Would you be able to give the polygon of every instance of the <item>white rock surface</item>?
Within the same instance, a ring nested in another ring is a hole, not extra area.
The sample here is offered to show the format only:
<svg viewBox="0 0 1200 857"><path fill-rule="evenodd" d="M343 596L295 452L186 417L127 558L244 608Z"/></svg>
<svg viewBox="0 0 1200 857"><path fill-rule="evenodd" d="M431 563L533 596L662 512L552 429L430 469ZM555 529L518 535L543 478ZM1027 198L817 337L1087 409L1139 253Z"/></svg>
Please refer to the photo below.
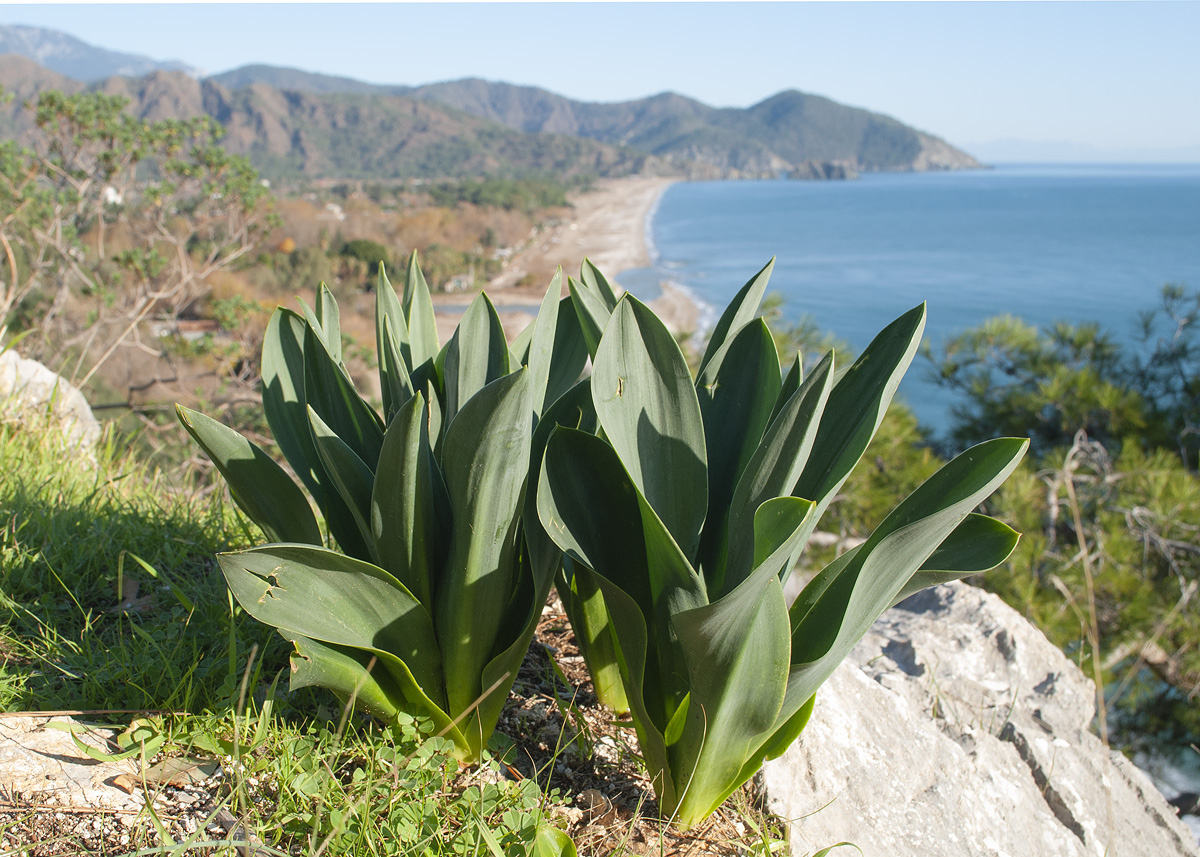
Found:
<svg viewBox="0 0 1200 857"><path fill-rule="evenodd" d="M69 446L86 451L93 448L100 435L100 426L82 393L76 388L39 362L21 357L13 350L0 351L0 418L20 420L42 428L48 419L63 436Z"/></svg>
<svg viewBox="0 0 1200 857"><path fill-rule="evenodd" d="M924 591L885 614L819 692L813 717L799 741L781 758L767 764L763 775L772 811L791 820L791 853L801 856L842 841L854 842L867 857L1193 857L1200 853L1191 834L1146 775L1087 731L1095 712L1092 682L1035 628L995 596L965 584L948 584Z"/></svg>
<svg viewBox="0 0 1200 857"><path fill-rule="evenodd" d="M0 718L0 786L10 799L28 805L47 805L132 810L140 809L145 803L140 792L128 793L117 786L113 781L122 774L136 776L139 768L133 759L105 763L92 759L79 749L68 732L46 727L49 722L69 724L78 722L70 716L6 715ZM92 729L80 735L80 741L110 754L114 748L107 743L114 730Z"/></svg>

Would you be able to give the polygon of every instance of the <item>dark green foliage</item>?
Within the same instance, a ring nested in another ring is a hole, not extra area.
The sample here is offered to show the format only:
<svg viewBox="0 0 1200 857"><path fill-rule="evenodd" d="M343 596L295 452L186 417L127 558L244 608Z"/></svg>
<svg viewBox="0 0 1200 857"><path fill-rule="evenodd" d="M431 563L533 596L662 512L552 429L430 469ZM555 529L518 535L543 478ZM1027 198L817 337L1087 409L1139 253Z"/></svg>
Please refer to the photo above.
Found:
<svg viewBox="0 0 1200 857"><path fill-rule="evenodd" d="M479 180L468 179L456 182L442 182L428 187L427 191L436 206L451 207L461 202L468 202L474 205L501 208L508 211L516 210L530 214L540 209L567 205L566 193L570 186L555 178L549 176L545 177L515 178L490 177Z"/></svg>
<svg viewBox="0 0 1200 857"><path fill-rule="evenodd" d="M992 500L992 508L1026 533L1013 559L984 582L1030 618L1054 641L1101 677L1117 713L1114 740L1126 746L1143 743L1151 732L1182 743L1200 738L1200 714L1185 702L1200 690L1200 481L1196 474L1200 417L1200 294L1171 284L1163 289L1159 307L1142 315L1143 334L1138 347L1124 347L1096 324L1057 324L1041 332L1012 317L994 319L951 340L935 363L938 380L963 396L955 408L951 441L960 445L992 431L1028 431L1039 457L1015 475Z"/></svg>
<svg viewBox="0 0 1200 857"><path fill-rule="evenodd" d="M211 554L243 543L239 522L219 493L173 490L122 451L138 441L108 437L92 461L72 455L55 443L55 432L31 432L14 422L0 427L0 517L0 587L4 617L0 624L0 707L6 710L47 710L104 708L201 710L235 703L239 674L251 645L270 643L264 668L275 671L286 666L286 652L259 629L233 617Z"/></svg>
<svg viewBox="0 0 1200 857"><path fill-rule="evenodd" d="M962 395L953 410L952 442L958 447L998 431L1027 434L1037 455L1070 443L1078 430L1114 450L1128 440L1147 448L1172 448L1195 470L1200 442L1200 291L1189 292L1180 286L1165 286L1159 308L1142 314L1143 335L1140 349L1121 347L1113 335L1094 323L1057 323L1041 331L1011 316L997 317L950 340L934 361L934 381Z"/></svg>
<svg viewBox="0 0 1200 857"><path fill-rule="evenodd" d="M391 265L391 255L385 247L377 242L365 239L355 239L344 243L339 253L346 257L358 260L366 264L370 270L376 270L380 264Z"/></svg>

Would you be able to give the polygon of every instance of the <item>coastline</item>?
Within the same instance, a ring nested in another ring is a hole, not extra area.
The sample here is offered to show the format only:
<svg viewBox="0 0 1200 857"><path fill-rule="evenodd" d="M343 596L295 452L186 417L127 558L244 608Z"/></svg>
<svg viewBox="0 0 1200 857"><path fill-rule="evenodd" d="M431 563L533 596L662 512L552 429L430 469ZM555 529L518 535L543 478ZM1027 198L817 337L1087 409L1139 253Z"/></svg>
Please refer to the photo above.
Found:
<svg viewBox="0 0 1200 857"><path fill-rule="evenodd" d="M512 337L529 323L556 268L562 266L564 277L577 275L584 258L590 259L618 289L622 272L652 265L648 223L664 192L676 179L638 176L599 180L591 191L573 194L568 216L536 233L529 245L513 255L500 274L483 287L498 310L507 334ZM706 313L686 290L663 281L660 296L648 302L673 332L694 332ZM463 309L475 295L467 293L435 296L435 308L443 341L449 337ZM532 277L533 285L517 284Z"/></svg>

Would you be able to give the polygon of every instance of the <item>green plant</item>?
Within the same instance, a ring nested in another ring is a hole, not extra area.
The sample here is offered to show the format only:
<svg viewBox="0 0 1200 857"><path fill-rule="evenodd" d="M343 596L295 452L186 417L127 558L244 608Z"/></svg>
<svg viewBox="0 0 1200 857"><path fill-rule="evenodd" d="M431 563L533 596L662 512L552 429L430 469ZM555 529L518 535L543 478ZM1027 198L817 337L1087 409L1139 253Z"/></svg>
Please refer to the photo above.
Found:
<svg viewBox="0 0 1200 857"><path fill-rule="evenodd" d="M1007 438L980 444L940 469L888 515L864 544L842 554L816 575L789 609L782 586L814 527L865 450L920 342L926 311L919 305L885 328L851 367L837 374L831 351L804 377L798 358L784 377L771 335L757 313L771 264L745 285L717 324L694 382L674 338L652 312L628 294L613 305L601 279L587 276L570 286L594 360L589 392L601 434L557 426L547 443L537 494L539 519L573 566L575 592L592 585L601 592L606 620L597 634L576 634L592 648L589 664L612 656L662 811L688 828L706 817L769 758L781 754L801 732L812 710L815 692L881 612L915 590L991 568L1007 558L1018 538L1011 528L971 511L1015 469L1028 441ZM605 652L597 652L593 639L604 639Z"/></svg>
<svg viewBox="0 0 1200 857"><path fill-rule="evenodd" d="M379 414L357 393L342 363L338 304L322 285L314 309L275 311L265 335L262 364L264 412L281 450L319 508L341 553L324 546L321 529L300 487L260 449L229 428L182 407L179 419L222 472L236 501L274 543L218 557L231 591L247 613L279 630L294 646L292 686L321 685L387 718L404 711L426 717L452 740L459 758L476 761L488 740L528 645L558 563L558 551L539 529L527 476L540 460L537 445L554 422L548 413L537 434L534 427L552 401L578 379L584 360L562 360L576 334L558 328L560 279L553 279L539 314L515 355L510 351L494 308L483 294L470 305L451 340L439 349L429 289L413 255L401 302L380 268L376 305L376 334L384 414Z"/></svg>

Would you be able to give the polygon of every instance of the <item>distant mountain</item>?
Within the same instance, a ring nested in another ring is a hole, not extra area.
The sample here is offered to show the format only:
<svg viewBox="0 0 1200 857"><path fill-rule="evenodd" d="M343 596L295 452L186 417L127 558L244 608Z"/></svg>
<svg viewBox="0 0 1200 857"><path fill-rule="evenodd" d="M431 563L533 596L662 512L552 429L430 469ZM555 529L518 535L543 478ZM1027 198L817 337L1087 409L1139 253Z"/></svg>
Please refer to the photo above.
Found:
<svg viewBox="0 0 1200 857"><path fill-rule="evenodd" d="M206 79L231 90L237 90L256 83L265 84L277 89L315 94L328 94L332 93L380 95L406 94L410 88L400 86L392 87L373 84L349 78L320 74L291 68L257 64L240 67L230 71L208 76Z"/></svg>
<svg viewBox="0 0 1200 857"><path fill-rule="evenodd" d="M197 80L179 72L158 71L142 77L114 77L88 84L65 78L23 57L0 56L0 85L19 96L0 110L0 133L17 136L28 128L29 114L20 103L51 87L71 93L88 90L127 97L132 114L152 121L210 115L227 129L223 144L228 151L248 156L263 175L270 178L314 177L380 179L498 174L623 175L638 172L662 172L667 168L653 156L587 139L563 135L523 133L443 105L397 95L321 94L281 90L259 82L231 90L211 80Z"/></svg>
<svg viewBox="0 0 1200 857"><path fill-rule="evenodd" d="M199 71L178 61L157 61L145 56L115 52L93 46L63 32L44 28L19 25L0 25L0 54L14 54L26 57L46 68L79 81L89 82L113 76L140 76L159 70L178 71L197 76Z"/></svg>
<svg viewBox="0 0 1200 857"><path fill-rule="evenodd" d="M847 177L863 171L912 171L980 168L975 158L941 140L890 117L790 89L747 108L715 108L679 94L665 93L622 103L583 103L534 87L469 79L412 87L376 85L352 79L264 65L250 65L198 80L148 59L93 48L68 35L30 27L0 26L0 48L34 60L0 56L0 83L23 99L48 87L77 91L84 86L130 97L134 112L151 119L210 114L228 128L227 148L247 154L267 176L384 177L538 171L608 175L642 171L665 172L697 178L773 177L784 174L800 178ZM0 112L0 131L20 132L15 105ZM120 72L97 73L106 61ZM136 62L151 66L138 73Z"/></svg>
<svg viewBox="0 0 1200 857"><path fill-rule="evenodd" d="M359 92L398 93L444 104L525 132L568 134L625 146L658 156L688 171L714 172L721 175L773 175L816 162L839 162L861 171L969 169L981 166L974 158L933 136L911 128L890 117L793 90L780 93L746 109L716 108L671 92L622 103L582 103L541 89L474 78L415 87L375 86L353 81ZM311 91L336 92L338 78L260 66L229 71L216 79L271 82L287 72L287 87Z"/></svg>

